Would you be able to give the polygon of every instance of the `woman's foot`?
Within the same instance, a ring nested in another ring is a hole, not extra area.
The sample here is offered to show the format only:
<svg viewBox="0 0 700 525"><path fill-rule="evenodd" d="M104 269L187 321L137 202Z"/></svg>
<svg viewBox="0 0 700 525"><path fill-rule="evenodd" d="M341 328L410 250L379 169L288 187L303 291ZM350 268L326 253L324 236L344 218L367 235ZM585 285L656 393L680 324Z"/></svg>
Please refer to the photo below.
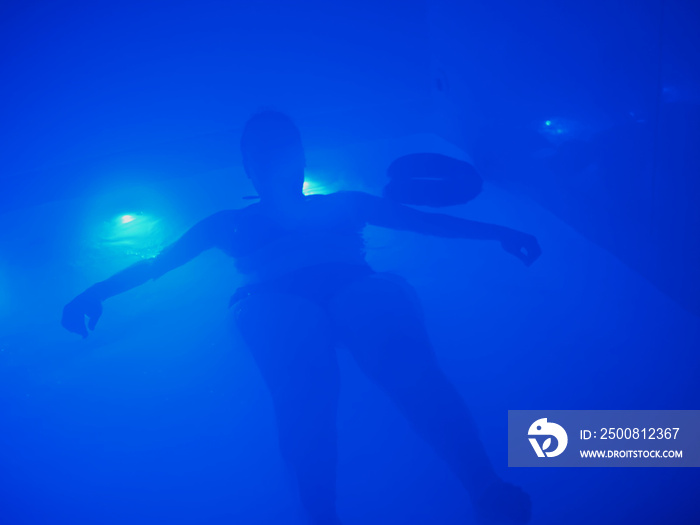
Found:
<svg viewBox="0 0 700 525"><path fill-rule="evenodd" d="M529 523L531 515L531 503L529 495L517 486L498 480L487 487L476 502L475 507L476 520L479 525L512 525Z"/></svg>

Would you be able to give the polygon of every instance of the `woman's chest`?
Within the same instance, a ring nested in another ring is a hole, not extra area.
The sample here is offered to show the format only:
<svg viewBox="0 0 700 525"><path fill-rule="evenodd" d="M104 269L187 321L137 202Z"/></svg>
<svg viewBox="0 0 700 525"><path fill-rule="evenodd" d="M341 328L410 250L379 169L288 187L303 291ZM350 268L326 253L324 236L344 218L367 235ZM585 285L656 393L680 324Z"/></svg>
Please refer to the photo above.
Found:
<svg viewBox="0 0 700 525"><path fill-rule="evenodd" d="M225 250L234 257L242 257L267 248L277 247L281 250L312 250L316 248L339 246L349 243L356 246L364 225L347 207L330 199L311 199L303 205L296 208L268 210L261 206L251 206L239 217L230 233Z"/></svg>

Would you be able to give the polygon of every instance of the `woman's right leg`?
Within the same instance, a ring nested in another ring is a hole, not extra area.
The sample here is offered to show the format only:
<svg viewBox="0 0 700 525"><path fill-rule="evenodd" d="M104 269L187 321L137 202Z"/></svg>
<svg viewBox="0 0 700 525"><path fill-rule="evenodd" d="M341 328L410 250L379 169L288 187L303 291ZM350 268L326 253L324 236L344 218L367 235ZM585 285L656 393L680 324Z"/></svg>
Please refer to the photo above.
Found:
<svg viewBox="0 0 700 525"><path fill-rule="evenodd" d="M243 299L235 305L237 325L254 358L272 396L278 428L280 445L283 456L296 475L302 503L309 514L313 525L339 525L335 507L336 460L336 417L339 389L339 372L335 350L331 341L327 313L313 302L293 295L262 292Z"/></svg>

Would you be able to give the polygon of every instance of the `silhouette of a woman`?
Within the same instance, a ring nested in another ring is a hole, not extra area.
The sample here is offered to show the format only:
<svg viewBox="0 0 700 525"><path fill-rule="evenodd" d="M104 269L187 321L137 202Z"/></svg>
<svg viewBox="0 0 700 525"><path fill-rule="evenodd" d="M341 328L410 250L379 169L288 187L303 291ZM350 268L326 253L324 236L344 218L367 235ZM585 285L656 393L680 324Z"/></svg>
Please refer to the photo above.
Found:
<svg viewBox="0 0 700 525"><path fill-rule="evenodd" d="M220 248L235 258L238 270L248 277L248 284L238 290L232 299L237 324L270 391L274 405L282 454L296 475L302 502L313 525L339 524L335 506L336 450L336 414L339 392L339 373L335 347L346 347L364 373L390 397L418 434L445 460L471 496L479 523L525 523L530 519L530 499L521 489L500 480L493 470L463 399L438 366L412 289L402 279L377 273L366 263L361 230L368 224L444 237L499 241L505 250L529 265L541 254L535 237L507 228L434 213L428 213L361 192L343 191L325 195L303 195L305 157L299 130L285 114L268 110L252 117L246 124L241 143L245 170L259 194L260 201L245 208L218 212L200 221L156 257L139 262L87 289L64 307L62 325L86 338L85 316L92 331L102 312L101 301L155 278L183 264L209 248Z"/></svg>

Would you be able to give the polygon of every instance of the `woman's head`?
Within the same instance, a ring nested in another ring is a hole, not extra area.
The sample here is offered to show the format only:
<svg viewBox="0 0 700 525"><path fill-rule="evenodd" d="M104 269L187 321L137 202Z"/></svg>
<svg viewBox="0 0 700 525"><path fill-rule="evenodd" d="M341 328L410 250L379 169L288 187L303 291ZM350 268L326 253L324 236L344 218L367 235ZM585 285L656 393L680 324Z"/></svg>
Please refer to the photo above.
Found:
<svg viewBox="0 0 700 525"><path fill-rule="evenodd" d="M261 197L268 195L273 196L298 195L302 192L304 177L305 159L300 132L291 119L281 111L265 110L252 116L245 125L241 140L241 146L244 168Z"/></svg>

